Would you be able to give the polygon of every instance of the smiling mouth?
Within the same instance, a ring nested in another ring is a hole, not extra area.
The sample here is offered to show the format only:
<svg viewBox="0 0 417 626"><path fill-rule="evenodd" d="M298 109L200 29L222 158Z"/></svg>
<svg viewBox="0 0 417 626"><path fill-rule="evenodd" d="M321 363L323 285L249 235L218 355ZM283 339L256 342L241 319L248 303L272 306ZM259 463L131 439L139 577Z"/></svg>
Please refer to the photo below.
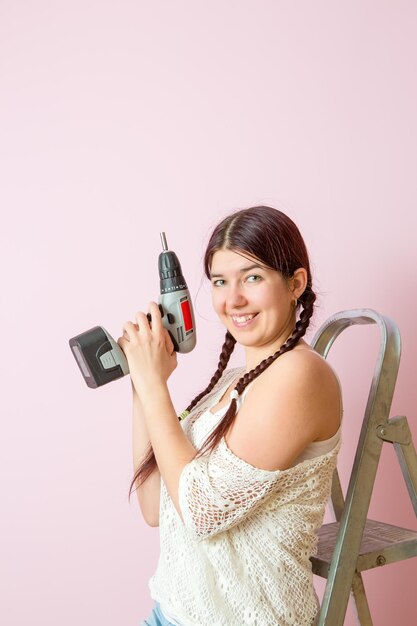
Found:
<svg viewBox="0 0 417 626"><path fill-rule="evenodd" d="M235 326L245 326L249 324L258 314L259 313L254 313L256 314L250 314L238 316L236 315L232 315L231 317L233 322Z"/></svg>

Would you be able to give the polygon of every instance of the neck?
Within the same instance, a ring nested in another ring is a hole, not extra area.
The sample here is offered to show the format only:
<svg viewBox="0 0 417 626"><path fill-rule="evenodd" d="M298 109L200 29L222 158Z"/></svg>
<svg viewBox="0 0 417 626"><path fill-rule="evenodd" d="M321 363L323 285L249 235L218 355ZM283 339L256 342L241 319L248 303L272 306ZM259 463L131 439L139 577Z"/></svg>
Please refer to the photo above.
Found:
<svg viewBox="0 0 417 626"><path fill-rule="evenodd" d="M292 335L294 328L292 328L281 334L279 338L275 341L266 345L253 347L251 346L245 347L245 352L246 372L248 372L255 368L265 359L279 351L280 349ZM300 339L296 345L296 346L305 345L304 339Z"/></svg>

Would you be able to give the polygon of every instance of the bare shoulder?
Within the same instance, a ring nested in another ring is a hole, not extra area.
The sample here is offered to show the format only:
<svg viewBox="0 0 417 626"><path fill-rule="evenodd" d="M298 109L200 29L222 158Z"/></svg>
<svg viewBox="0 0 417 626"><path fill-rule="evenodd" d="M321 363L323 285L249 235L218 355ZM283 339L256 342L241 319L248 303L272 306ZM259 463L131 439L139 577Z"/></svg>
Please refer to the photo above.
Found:
<svg viewBox="0 0 417 626"><path fill-rule="evenodd" d="M227 438L228 444L237 455L258 467L271 470L289 468L303 450L312 442L328 439L334 435L340 426L340 413L341 403L339 382L333 370L325 360L305 344L281 356L254 380L237 415L236 421Z"/></svg>
<svg viewBox="0 0 417 626"><path fill-rule="evenodd" d="M287 384L289 393L293 388L306 387L316 388L324 385L327 391L340 393L340 386L336 375L332 367L328 364L324 358L307 345L294 349L284 354L275 361L264 373L259 380L264 376L265 384L267 379L269 384L273 379L277 384Z"/></svg>
<svg viewBox="0 0 417 626"><path fill-rule="evenodd" d="M253 389L256 395L269 396L268 404L277 402L279 396L289 412L294 413L293 420L307 421L309 427L316 431L317 439L325 439L332 436L340 426L341 392L339 381L332 367L316 352L306 344L281 356L260 376L257 384L258 390Z"/></svg>

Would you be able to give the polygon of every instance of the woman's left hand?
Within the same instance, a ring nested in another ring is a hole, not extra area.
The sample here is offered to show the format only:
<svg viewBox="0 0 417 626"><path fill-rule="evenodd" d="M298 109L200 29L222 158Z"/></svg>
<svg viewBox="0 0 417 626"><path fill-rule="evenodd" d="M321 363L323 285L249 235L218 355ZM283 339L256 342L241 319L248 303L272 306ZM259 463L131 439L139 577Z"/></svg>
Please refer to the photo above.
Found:
<svg viewBox="0 0 417 626"><path fill-rule="evenodd" d="M177 359L173 343L168 332L163 325L159 307L154 301L149 304L149 311L151 315L151 325L148 321L146 314L140 311L136 315L137 325L127 321L123 327L123 336L118 339L118 343L122 349L128 361L132 381L137 391L145 389L166 382L177 366Z"/></svg>

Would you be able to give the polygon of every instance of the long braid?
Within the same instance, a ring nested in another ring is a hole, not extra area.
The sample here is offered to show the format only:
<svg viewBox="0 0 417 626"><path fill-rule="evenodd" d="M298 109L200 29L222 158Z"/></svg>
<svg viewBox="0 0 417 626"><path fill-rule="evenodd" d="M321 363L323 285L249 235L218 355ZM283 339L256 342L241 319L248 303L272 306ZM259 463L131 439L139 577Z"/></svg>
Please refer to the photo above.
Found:
<svg viewBox="0 0 417 626"><path fill-rule="evenodd" d="M220 355L217 369L212 377L208 386L199 394L194 398L185 411L181 414L180 418L185 417L198 403L202 398L210 392L221 377L228 364L236 343L234 337L227 331ZM130 485L129 492L129 497L134 489L135 483L137 488L146 481L157 465L155 456L151 445L149 445L144 459L138 469L135 473Z"/></svg>
<svg viewBox="0 0 417 626"><path fill-rule="evenodd" d="M236 342L235 338L227 331L225 336L225 340L219 357L218 367L211 379L208 386L198 395L192 401L187 408L185 412L189 413L198 403L202 398L210 392L221 377L229 361L235 346Z"/></svg>
<svg viewBox="0 0 417 626"><path fill-rule="evenodd" d="M266 358L253 369L243 375L239 380L234 389L240 397L246 387L262 373L278 358L283 354L293 349L306 332L313 313L316 296L309 286L298 301L303 305L303 309L291 335L278 351ZM198 452L198 456L214 449L229 430L235 420L237 411L237 400L232 397L228 410L218 425L206 440Z"/></svg>

